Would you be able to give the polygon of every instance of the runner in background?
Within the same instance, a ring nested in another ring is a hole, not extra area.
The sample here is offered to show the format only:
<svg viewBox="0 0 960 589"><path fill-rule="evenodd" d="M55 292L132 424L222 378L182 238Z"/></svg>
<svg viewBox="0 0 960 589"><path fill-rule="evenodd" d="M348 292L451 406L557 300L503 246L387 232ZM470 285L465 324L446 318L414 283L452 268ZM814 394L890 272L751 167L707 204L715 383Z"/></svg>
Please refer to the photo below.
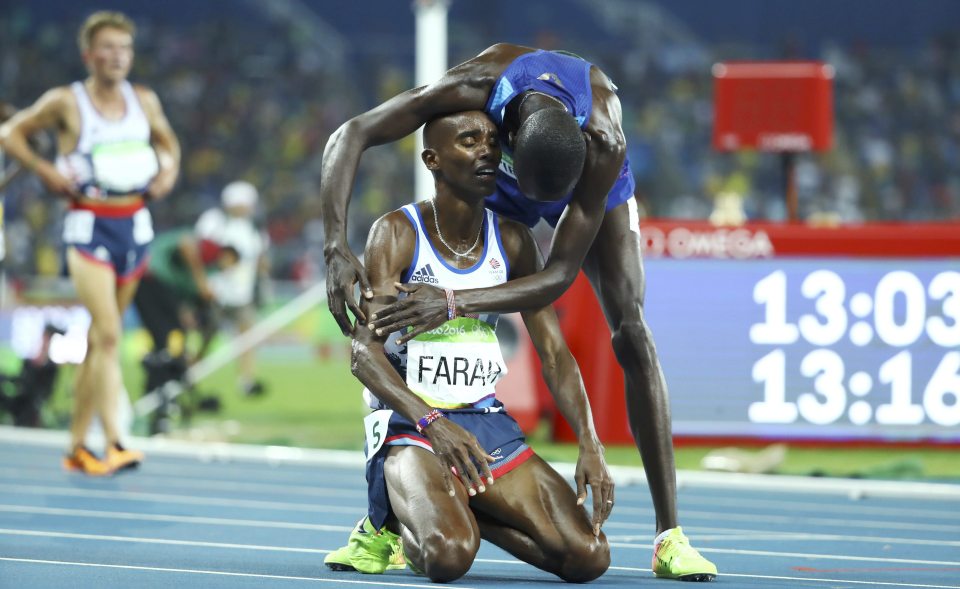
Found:
<svg viewBox="0 0 960 589"><path fill-rule="evenodd" d="M0 127L0 146L29 171L38 175L52 195L67 200L70 209L65 217L63 238L69 274L80 300L91 316L86 357L76 372L70 446L63 462L65 468L100 477L139 464L143 453L126 449L121 443L117 422L118 400L122 387L119 351L123 312L133 297L147 262L147 247L153 237L152 219L145 202L161 199L171 191L179 173L180 145L164 114L158 96L146 86L134 85L127 80L133 61L135 24L120 12L99 11L89 16L81 27L77 41L89 76L84 80L48 90L36 102ZM56 130L58 155L55 164L44 159L29 144L27 138L44 129ZM106 443L104 456L98 458L83 442L94 415L100 418Z"/></svg>

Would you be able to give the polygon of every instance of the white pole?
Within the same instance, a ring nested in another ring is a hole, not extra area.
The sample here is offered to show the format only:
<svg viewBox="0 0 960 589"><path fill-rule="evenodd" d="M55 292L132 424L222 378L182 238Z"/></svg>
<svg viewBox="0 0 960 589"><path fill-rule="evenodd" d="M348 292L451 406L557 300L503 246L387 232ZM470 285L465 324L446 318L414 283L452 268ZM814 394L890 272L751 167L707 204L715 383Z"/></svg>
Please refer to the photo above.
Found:
<svg viewBox="0 0 960 589"><path fill-rule="evenodd" d="M414 5L416 16L416 50L415 83L418 87L432 82L440 78L447 71L447 17L449 0L415 0ZM414 167L415 173L415 196L417 200L425 200L433 197L434 185L432 175L424 166L420 158L423 147L422 128L416 132L416 143Z"/></svg>

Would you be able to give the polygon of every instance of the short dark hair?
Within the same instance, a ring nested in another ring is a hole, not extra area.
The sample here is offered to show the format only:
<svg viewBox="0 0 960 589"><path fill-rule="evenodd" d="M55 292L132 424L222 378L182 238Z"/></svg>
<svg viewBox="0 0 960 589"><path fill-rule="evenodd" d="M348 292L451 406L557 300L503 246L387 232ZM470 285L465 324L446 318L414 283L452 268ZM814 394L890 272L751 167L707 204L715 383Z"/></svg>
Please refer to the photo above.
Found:
<svg viewBox="0 0 960 589"><path fill-rule="evenodd" d="M560 200L570 193L580 177L586 156L586 144L582 131L574 118L564 110L557 108L542 108L526 118L517 131L514 147L514 167L520 187L528 196L537 200L550 201Z"/></svg>

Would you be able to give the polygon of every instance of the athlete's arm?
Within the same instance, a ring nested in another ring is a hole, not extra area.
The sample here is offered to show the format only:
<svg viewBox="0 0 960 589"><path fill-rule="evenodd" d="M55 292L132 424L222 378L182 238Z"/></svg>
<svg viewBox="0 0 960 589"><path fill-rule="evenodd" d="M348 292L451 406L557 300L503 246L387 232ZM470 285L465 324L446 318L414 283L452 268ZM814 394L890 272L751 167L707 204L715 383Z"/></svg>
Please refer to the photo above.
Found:
<svg viewBox="0 0 960 589"><path fill-rule="evenodd" d="M0 192L2 192L11 181L23 171L23 166L16 160L12 160L4 169L0 170ZM16 109L11 105L4 103L0 103L0 125L17 113ZM2 155L2 149L0 149L0 155Z"/></svg>
<svg viewBox="0 0 960 589"><path fill-rule="evenodd" d="M587 485L593 490L593 521L594 534L599 534L600 528L611 512L614 496L614 485L603 456L604 449L596 433L589 402L577 363L565 342L556 313L551 304L538 309L523 312L522 317L542 364L542 374L559 410L576 434L580 450L575 474L578 502L582 504L587 498ZM543 261L531 231L518 223L501 221L502 238L511 262L511 279L534 274L542 269Z"/></svg>
<svg viewBox="0 0 960 589"><path fill-rule="evenodd" d="M409 389L404 381L388 360L384 352L384 342L388 333L374 333L362 325L357 325L353 333L351 368L354 375L380 400L413 424L433 409ZM368 269L373 297L362 302L368 312L396 300L397 291L394 285L399 282L402 270L410 264L416 238L414 230L402 212L396 211L378 220L371 229L368 239L365 256L369 260ZM424 430L436 455L447 466L444 470L444 484L451 495L455 492L449 468L456 468L471 495L485 491L485 484L493 484L493 479L488 464L493 458L488 456L472 434L447 419L437 419Z"/></svg>
<svg viewBox="0 0 960 589"><path fill-rule="evenodd" d="M556 300L574 281L604 217L607 195L618 178L624 162L626 147L620 123L620 103L612 89L605 91L595 85L593 113L586 133L587 151L584 169L555 231L548 259L543 271L493 287L455 292L458 313L464 314L484 312L513 312L537 309ZM414 327L401 339L405 341L441 324L446 319L446 300L443 291L427 286L419 285L405 288L410 296L382 310L372 317L374 327L393 331L406 327Z"/></svg>
<svg viewBox="0 0 960 589"><path fill-rule="evenodd" d="M147 88L138 86L136 91L150 126L150 141L156 153L160 169L148 187L145 196L151 200L157 200L166 196L172 189L178 177L181 157L181 151L179 142L166 117L161 104L155 92Z"/></svg>
<svg viewBox="0 0 960 589"><path fill-rule="evenodd" d="M347 308L364 324L367 318L353 297L353 287L358 281L365 297L369 297L370 287L362 265L347 244L347 211L358 165L362 154L367 148L400 139L408 135L436 116L447 113L483 109L497 72L495 60L487 52L452 69L434 83L406 91L378 106L349 120L330 136L323 155L320 179L320 200L325 233L324 253L327 265L328 307L345 335L350 335L352 327Z"/></svg>
<svg viewBox="0 0 960 589"><path fill-rule="evenodd" d="M35 173L41 180L49 191L58 196L78 199L81 195L73 182L58 172L52 163L44 159L29 144L29 137L42 130L55 128L60 132L65 123L65 111L71 107L69 88L59 87L47 91L31 106L15 115L0 127L0 145L7 154L18 161L27 170Z"/></svg>

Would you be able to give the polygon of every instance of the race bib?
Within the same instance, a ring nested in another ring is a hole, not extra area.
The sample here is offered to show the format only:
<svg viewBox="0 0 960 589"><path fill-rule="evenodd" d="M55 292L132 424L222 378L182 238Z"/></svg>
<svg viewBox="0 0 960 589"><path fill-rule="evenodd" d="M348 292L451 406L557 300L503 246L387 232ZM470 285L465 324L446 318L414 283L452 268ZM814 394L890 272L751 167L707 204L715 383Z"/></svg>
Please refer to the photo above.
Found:
<svg viewBox="0 0 960 589"><path fill-rule="evenodd" d="M433 407L450 408L467 406L495 394L495 386L508 372L494 328L488 323L472 318L457 318L410 341L407 351L406 381L409 388Z"/></svg>
<svg viewBox="0 0 960 589"><path fill-rule="evenodd" d="M92 241L94 231L95 215L92 211L84 210L70 210L66 215L64 219L63 232L63 242L67 244L75 244L79 245L88 244Z"/></svg>
<svg viewBox="0 0 960 589"><path fill-rule="evenodd" d="M143 191L160 169L155 152L149 143L141 141L128 141L97 145L92 149L91 158L95 184L102 189L117 194L125 194Z"/></svg>
<svg viewBox="0 0 960 589"><path fill-rule="evenodd" d="M364 424L366 443L366 456L368 461L373 458L386 441L389 420L393 414L393 410L377 410L367 415L364 419Z"/></svg>

